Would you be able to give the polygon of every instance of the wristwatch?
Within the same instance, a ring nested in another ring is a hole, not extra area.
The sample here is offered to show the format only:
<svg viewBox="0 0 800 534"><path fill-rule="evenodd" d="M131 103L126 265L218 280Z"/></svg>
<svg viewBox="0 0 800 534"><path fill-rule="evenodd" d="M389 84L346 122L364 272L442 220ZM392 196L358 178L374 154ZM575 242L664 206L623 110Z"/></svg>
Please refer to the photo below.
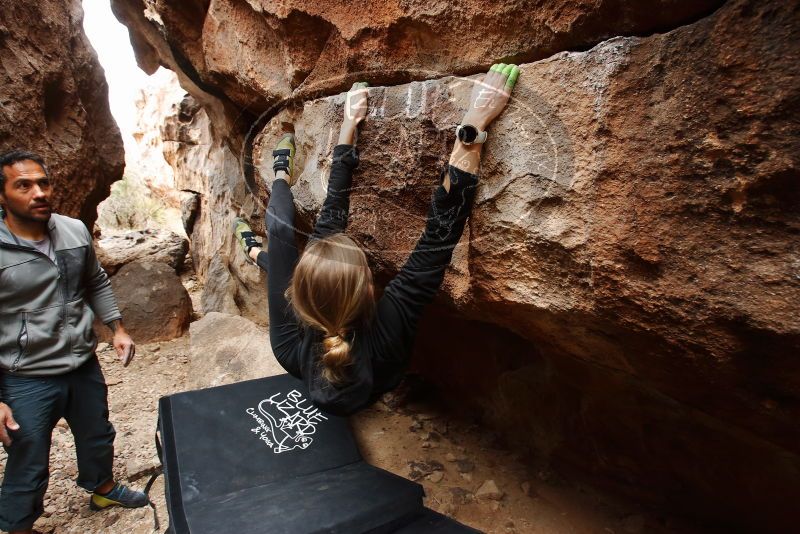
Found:
<svg viewBox="0 0 800 534"><path fill-rule="evenodd" d="M464 145L479 144L484 143L488 136L488 132L484 131L479 131L475 126L468 124L461 124L456 129L456 136Z"/></svg>

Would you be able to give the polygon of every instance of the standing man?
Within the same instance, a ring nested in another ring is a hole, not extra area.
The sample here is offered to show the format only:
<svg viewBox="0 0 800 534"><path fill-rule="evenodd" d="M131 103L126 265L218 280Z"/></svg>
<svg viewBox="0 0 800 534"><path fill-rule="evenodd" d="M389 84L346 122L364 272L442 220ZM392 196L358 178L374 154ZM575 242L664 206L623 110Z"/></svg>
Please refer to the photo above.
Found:
<svg viewBox="0 0 800 534"><path fill-rule="evenodd" d="M0 496L0 529L16 533L31 533L33 524L43 511L43 500L49 477L49 455L53 428L62 417L66 419L75 439L78 468L77 485L92 493L89 503L94 510L114 505L137 508L149 503L146 495L114 482L112 473L114 429L108 419L107 388L95 352L96 340L92 327L95 314L114 331L113 344L125 367L134 356L134 344L124 328L108 277L96 258L90 233L81 221L51 213L52 184L44 161L39 155L24 151L13 151L0 155L0 201L4 214L0 221L0 439L8 455Z"/></svg>

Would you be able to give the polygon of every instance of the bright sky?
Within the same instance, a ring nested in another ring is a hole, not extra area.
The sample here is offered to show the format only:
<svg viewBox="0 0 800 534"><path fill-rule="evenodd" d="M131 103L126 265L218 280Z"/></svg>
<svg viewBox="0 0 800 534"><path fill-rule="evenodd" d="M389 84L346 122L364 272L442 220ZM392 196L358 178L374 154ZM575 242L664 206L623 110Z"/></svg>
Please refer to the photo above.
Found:
<svg viewBox="0 0 800 534"><path fill-rule="evenodd" d="M145 86L150 78L137 66L132 48L130 44L127 28L116 19L111 10L109 0L83 0L84 16L84 29L95 50L104 69L109 88L109 98L111 111L122 133L126 145L132 141L131 133L136 119L134 102L141 88Z"/></svg>

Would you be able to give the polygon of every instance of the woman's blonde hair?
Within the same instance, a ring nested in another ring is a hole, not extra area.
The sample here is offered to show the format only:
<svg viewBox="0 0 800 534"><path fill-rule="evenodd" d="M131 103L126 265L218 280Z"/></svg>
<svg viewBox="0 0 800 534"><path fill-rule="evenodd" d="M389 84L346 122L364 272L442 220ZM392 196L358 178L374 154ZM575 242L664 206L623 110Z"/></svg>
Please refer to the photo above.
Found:
<svg viewBox="0 0 800 534"><path fill-rule="evenodd" d="M324 333L323 346L325 351L321 358L324 378L333 384L340 384L347 381L346 367L352 363L351 344L345 339L346 335L361 323L368 321L374 308L372 285L372 276L365 253L351 238L343 234L335 234L309 244L299 259L286 295L299 319L304 323Z"/></svg>

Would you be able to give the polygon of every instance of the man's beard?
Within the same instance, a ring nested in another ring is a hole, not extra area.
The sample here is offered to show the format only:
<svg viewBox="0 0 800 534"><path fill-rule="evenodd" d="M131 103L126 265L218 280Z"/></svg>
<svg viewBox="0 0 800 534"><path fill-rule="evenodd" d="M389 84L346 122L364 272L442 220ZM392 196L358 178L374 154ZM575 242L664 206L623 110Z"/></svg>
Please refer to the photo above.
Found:
<svg viewBox="0 0 800 534"><path fill-rule="evenodd" d="M15 218L30 222L48 222L51 217L52 211L51 204L47 203L45 204L39 204L31 207L29 211L21 213L7 206L5 207L5 211L12 214ZM46 211L42 210L32 211L36 208L43 208L46 207Z"/></svg>

